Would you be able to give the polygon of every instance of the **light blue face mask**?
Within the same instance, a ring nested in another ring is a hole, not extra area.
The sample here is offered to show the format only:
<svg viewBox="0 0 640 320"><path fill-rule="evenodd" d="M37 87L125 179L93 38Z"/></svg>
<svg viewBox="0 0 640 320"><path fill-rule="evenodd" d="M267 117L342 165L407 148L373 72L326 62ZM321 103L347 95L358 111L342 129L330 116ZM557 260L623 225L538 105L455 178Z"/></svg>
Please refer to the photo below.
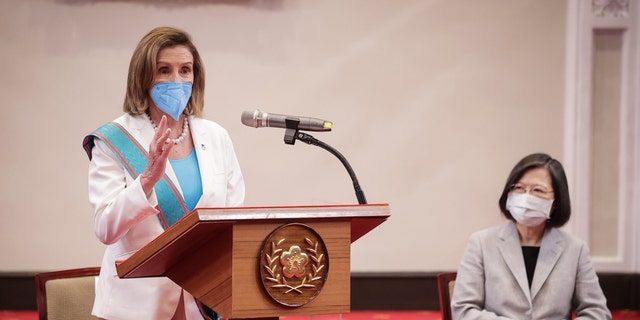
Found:
<svg viewBox="0 0 640 320"><path fill-rule="evenodd" d="M162 82L154 85L151 92L152 100L159 109L170 116L177 121L184 110L191 96L192 90L192 84L185 82Z"/></svg>

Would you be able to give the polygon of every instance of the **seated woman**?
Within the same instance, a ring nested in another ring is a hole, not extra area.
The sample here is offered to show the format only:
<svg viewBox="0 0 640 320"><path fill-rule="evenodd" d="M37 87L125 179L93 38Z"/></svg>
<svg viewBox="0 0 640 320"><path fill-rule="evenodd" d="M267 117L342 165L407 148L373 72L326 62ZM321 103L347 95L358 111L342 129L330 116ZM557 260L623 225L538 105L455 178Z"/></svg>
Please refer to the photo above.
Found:
<svg viewBox="0 0 640 320"><path fill-rule="evenodd" d="M453 318L458 320L471 319L570 319L574 311L576 319L611 319L611 314L606 305L606 301L590 259L588 246L582 241L559 229L569 220L571 212L567 180L561 163L546 154L536 153L527 156L517 163L508 177L499 201L501 212L509 221L506 225L498 226L477 232L471 235L459 267L451 304Z"/></svg>

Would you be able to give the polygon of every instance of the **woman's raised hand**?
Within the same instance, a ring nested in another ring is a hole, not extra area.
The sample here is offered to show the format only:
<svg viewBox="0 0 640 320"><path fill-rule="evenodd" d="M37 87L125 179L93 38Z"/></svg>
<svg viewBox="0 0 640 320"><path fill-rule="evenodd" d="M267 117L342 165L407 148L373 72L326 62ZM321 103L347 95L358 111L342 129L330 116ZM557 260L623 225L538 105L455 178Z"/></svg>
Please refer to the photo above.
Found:
<svg viewBox="0 0 640 320"><path fill-rule="evenodd" d="M174 145L172 142L167 143L171 133L171 129L167 127L167 120L166 115L163 115L152 140L149 149L149 157L147 166L144 171L140 176L142 187L147 197L150 196L155 185L164 174L168 157Z"/></svg>

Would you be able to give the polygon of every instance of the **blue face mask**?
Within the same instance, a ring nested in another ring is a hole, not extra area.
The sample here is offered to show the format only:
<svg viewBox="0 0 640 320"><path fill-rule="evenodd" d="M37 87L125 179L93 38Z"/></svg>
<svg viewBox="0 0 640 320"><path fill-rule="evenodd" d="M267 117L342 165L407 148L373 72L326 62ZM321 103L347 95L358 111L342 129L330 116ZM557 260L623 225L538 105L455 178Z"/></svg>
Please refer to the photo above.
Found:
<svg viewBox="0 0 640 320"><path fill-rule="evenodd" d="M154 85L151 92L152 100L159 109L170 116L177 121L184 110L191 96L192 90L192 84L185 82L162 82Z"/></svg>

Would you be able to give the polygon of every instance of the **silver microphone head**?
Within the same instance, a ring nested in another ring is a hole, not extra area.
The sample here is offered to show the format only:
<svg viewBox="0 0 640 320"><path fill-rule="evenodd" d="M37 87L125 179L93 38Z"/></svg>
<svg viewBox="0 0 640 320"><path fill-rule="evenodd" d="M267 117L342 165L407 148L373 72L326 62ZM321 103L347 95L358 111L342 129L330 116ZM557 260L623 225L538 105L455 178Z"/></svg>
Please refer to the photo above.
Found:
<svg viewBox="0 0 640 320"><path fill-rule="evenodd" d="M254 110L256 111L245 111L242 113L241 120L243 124L251 127L258 128L263 119L263 112L262 112L258 109Z"/></svg>

